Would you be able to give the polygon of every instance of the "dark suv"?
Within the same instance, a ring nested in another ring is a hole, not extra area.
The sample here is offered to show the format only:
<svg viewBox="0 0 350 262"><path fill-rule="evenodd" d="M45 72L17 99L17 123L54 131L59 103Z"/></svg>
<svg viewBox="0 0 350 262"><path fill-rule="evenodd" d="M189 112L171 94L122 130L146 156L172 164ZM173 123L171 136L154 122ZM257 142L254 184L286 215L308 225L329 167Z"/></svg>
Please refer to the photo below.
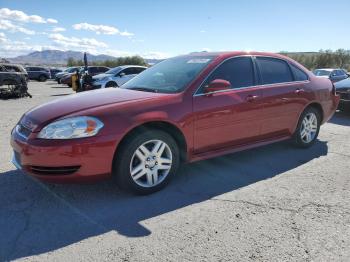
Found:
<svg viewBox="0 0 350 262"><path fill-rule="evenodd" d="M30 67L26 67L26 70L28 74L29 79L32 80L37 80L41 82L47 81L46 80L51 78L51 74L49 69L42 67L36 67L32 66Z"/></svg>

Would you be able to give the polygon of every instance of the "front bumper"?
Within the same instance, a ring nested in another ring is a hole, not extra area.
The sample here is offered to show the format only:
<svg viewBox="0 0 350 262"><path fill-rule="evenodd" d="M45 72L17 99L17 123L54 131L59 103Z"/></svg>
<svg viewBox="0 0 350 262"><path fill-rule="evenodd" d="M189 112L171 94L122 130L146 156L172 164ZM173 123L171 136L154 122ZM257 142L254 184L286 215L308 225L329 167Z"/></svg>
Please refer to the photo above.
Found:
<svg viewBox="0 0 350 262"><path fill-rule="evenodd" d="M11 138L11 145L14 151L12 162L17 168L34 177L44 181L56 183L72 183L91 182L107 178L111 175L113 159L116 146L115 136L106 136L67 140L57 141L59 140L46 140L33 138L28 140L13 131Z"/></svg>

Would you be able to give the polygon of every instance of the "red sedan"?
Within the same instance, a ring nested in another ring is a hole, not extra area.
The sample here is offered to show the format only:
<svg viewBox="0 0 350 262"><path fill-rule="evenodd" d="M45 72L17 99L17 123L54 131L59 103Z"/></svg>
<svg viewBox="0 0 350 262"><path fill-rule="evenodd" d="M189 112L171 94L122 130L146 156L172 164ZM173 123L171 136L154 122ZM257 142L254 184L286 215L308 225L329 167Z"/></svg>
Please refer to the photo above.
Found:
<svg viewBox="0 0 350 262"><path fill-rule="evenodd" d="M74 95L39 106L24 114L12 132L11 144L14 150L13 164L32 176L50 182L81 182L111 177L115 178L119 186L137 193L145 194L154 192L164 187L176 173L180 163L200 160L288 139L292 139L296 145L305 148L315 143L321 124L325 123L335 112L339 99L330 80L316 77L301 65L286 57L276 54L252 52L226 52L224 53L195 53L166 60L146 70L118 89L105 89Z"/></svg>

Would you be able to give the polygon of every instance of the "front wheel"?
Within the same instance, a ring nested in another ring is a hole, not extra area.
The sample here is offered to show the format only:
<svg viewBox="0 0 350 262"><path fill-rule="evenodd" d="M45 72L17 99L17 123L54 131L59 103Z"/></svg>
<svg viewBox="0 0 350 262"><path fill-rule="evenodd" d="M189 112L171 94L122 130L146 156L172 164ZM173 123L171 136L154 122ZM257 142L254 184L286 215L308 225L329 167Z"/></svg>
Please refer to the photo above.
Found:
<svg viewBox="0 0 350 262"><path fill-rule="evenodd" d="M312 107L309 107L304 111L300 117L293 139L295 145L302 148L306 148L309 147L314 144L318 136L320 128L321 121L320 112L316 109Z"/></svg>
<svg viewBox="0 0 350 262"><path fill-rule="evenodd" d="M149 194L158 191L167 185L172 177L175 175L179 165L179 150L176 142L170 135L164 132L156 130L149 130L137 135L132 136L128 141L121 146L114 162L113 175L116 179L119 186L122 188L137 194Z"/></svg>

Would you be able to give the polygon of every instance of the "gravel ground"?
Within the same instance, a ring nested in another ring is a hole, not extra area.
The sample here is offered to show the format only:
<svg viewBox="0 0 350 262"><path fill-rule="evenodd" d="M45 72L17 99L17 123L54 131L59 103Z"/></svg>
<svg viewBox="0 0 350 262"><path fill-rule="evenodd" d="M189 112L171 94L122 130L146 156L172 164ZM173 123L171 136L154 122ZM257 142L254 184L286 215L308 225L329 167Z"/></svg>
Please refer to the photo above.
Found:
<svg viewBox="0 0 350 262"><path fill-rule="evenodd" d="M150 196L137 197L120 192L108 181L92 185L51 185L41 183L17 171L9 162L11 155L9 141L11 129L25 111L36 105L72 93L69 89L51 82L42 83L30 82L29 89L34 98L0 101L1 118L0 123L0 261L19 259L30 261L222 261L350 261L350 114L337 113L330 122L322 126L318 142L308 150L295 149L286 142L187 165L166 189Z"/></svg>

